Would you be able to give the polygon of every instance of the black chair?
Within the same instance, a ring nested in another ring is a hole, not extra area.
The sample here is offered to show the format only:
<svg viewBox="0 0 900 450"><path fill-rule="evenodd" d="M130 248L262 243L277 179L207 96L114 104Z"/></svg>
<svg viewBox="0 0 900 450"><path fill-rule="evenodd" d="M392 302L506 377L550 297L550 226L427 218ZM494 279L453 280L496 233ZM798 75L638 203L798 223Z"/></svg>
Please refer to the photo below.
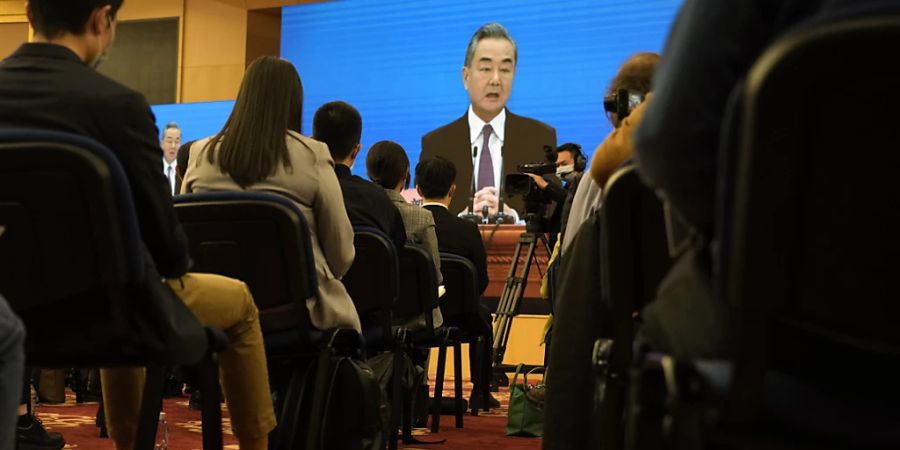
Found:
<svg viewBox="0 0 900 450"><path fill-rule="evenodd" d="M285 361L291 364L290 379L279 398L279 424L273 444L276 448L293 448L306 444L306 448L320 448L320 434L308 430L320 430L324 414L329 375L327 361L333 351L346 352L358 351L361 343L355 330L317 330L311 324L306 300L316 295L317 281L308 226L301 211L290 200L274 194L253 192L212 192L178 196L174 199L176 212L190 240L190 251L196 271L214 273L240 279L249 285L259 312L269 362ZM314 388L311 392L305 386L315 366ZM317 358L320 364L312 364Z"/></svg>
<svg viewBox="0 0 900 450"><path fill-rule="evenodd" d="M900 394L895 385L900 373L900 333L894 322L900 311L894 298L896 255L900 254L898 190L894 181L900 157L893 149L900 140L896 105L900 97L900 69L878 63L900 45L900 18L895 4L893 14L823 22L799 29L779 39L757 61L748 76L744 96L730 235L724 299L740 311L734 361L677 361L664 357L643 372L648 390L656 390L635 407L654 410L656 422L638 419L637 436L648 430L659 438L650 445L687 443L774 446L801 448L900 448L900 415L896 407ZM855 149L865 149L867 159L847 161L847 155ZM851 127L838 108L846 108L848 98L852 98ZM861 95L861 86L878 86L879 95ZM712 423L695 420L698 415L719 418Z"/></svg>
<svg viewBox="0 0 900 450"><path fill-rule="evenodd" d="M147 372L135 446L139 449L153 449L163 392L165 366L203 363L202 373L217 373L215 353L224 349L228 341L219 330L205 329L160 278L142 243L128 180L113 152L89 138L64 133L33 130L0 130L0 225L5 230L0 238L0 288L29 330L25 349L29 367L91 367L146 366ZM203 424L203 448L222 448L219 404L211 415L204 409Z"/></svg>
<svg viewBox="0 0 900 450"><path fill-rule="evenodd" d="M377 229L366 227L355 227L354 232L355 257L353 264L342 280L353 301L360 319L368 353L390 351L393 355L391 415L389 423L389 450L396 450L398 443L397 432L399 427L401 412L402 392L401 383L403 362L403 354L408 344L405 329L395 328L392 321L392 308L397 304L399 296L399 263L393 243L384 233Z"/></svg>
<svg viewBox="0 0 900 450"><path fill-rule="evenodd" d="M470 374L473 381L472 406L472 416L478 416L478 401L487 410L489 399L489 383L491 372L490 364L482 364L489 361L490 338L492 330L490 322L484 323L479 311L479 299L477 270L472 262L466 258L458 255L441 252L441 270L446 291L440 302L445 326L456 328L459 332L448 345L454 345L454 357L460 350L460 344L469 344L470 358ZM461 373L455 361L454 365L456 381L461 378Z"/></svg>
<svg viewBox="0 0 900 450"><path fill-rule="evenodd" d="M400 301L394 309L394 317L400 319L422 317L425 326L410 332L411 347L427 351L433 348L438 348L438 364L435 382L435 394L432 409L431 431L435 433L439 430L440 412L446 356L446 348L451 339L458 333L458 329L446 326L435 329L431 310L439 304L434 262L430 255L422 246L407 243L400 253L400 266L401 270ZM462 380L459 376L455 381L456 391L456 427L462 428L462 416L464 412L461 395L462 389ZM404 418L403 434L404 442L412 442L410 409ZM461 355L459 351L454 351L455 366L461 367Z"/></svg>
<svg viewBox="0 0 900 450"><path fill-rule="evenodd" d="M602 296L607 311L598 327L602 337L595 343L593 359L596 380L594 391L595 404L592 413L594 426L588 431L595 448L617 449L622 447L623 417L632 363L632 344L635 334L635 318L642 307L653 300L658 286L671 265L662 203L651 190L641 182L639 174L633 164L617 170L605 186L603 205L600 212L601 226L601 258Z"/></svg>

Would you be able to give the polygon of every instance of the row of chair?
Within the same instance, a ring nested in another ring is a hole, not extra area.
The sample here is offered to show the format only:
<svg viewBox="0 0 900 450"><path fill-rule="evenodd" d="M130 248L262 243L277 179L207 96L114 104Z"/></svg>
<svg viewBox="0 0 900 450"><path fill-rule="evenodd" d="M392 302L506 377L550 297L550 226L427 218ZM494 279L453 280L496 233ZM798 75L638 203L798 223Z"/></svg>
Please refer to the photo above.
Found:
<svg viewBox="0 0 900 450"><path fill-rule="evenodd" d="M900 161L892 149L900 139L896 106L900 96L900 69L881 66L877 60L900 43L900 16L834 20L805 27L776 42L757 62L737 98L729 143L736 145L723 184L733 186L722 193L713 274L717 301L729 305L738 315L734 354L716 360L680 359L668 354L634 351L635 316L648 304L671 263L663 204L641 183L635 167L621 169L606 186L602 217L603 295L609 306L609 334L595 345L596 403L592 420L598 427L591 444L602 449L719 448L897 448L900 444L897 378L900 359L900 334L893 323L900 310L892 298L896 260L900 247L895 235L900 218L893 175ZM849 169L847 155L858 148L876 163ZM849 99L862 118L849 127L841 106ZM859 86L880 86L878 95L859 95Z"/></svg>

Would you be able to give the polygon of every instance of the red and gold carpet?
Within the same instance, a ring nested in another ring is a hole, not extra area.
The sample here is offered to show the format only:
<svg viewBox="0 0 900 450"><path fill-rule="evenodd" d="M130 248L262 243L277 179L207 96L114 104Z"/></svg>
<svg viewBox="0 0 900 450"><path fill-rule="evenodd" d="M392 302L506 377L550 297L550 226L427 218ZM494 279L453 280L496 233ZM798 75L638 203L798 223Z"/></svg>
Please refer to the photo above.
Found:
<svg viewBox="0 0 900 450"><path fill-rule="evenodd" d="M475 417L467 414L464 418L464 428L456 429L454 416L442 416L440 433L430 434L427 429L415 429L413 433L427 440L447 439L446 443L439 445L417 446L405 446L401 444L400 448L410 450L452 450L475 449L533 450L540 449L541 439L505 436L504 429L507 419L508 391L502 387L500 392L493 395L501 402L501 407ZM74 395L67 391L67 401L63 404L38 404L35 410L47 429L62 433L67 442L66 449L104 450L113 449L111 440L99 438L99 430L95 425L94 420L98 403L75 403ZM170 450L192 450L201 448L200 412L188 409L188 398L165 399L163 408L167 415ZM223 407L224 440L226 449L238 449L236 438L231 435L227 409ZM444 395L453 396L453 382L448 378L444 384ZM470 392L472 384L464 382L464 392Z"/></svg>

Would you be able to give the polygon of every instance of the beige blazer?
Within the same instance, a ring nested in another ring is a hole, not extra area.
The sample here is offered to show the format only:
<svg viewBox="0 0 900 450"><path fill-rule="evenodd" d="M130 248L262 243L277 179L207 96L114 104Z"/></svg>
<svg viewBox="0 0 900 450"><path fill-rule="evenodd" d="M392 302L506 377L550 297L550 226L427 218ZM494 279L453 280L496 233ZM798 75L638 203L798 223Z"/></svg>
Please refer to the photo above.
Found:
<svg viewBox="0 0 900 450"><path fill-rule="evenodd" d="M191 146L188 166L185 172L181 193L216 191L263 191L281 194L295 202L304 215L309 226L318 280L318 290L316 298L306 299L313 325L320 329L339 327L351 327L360 332L360 322L354 305L340 279L350 267L355 256L353 228L346 213L341 190L335 173L333 160L326 145L289 130L286 141L292 167L289 172L281 164L274 175L260 182L243 189L215 165L208 162L206 145L210 138L199 140Z"/></svg>

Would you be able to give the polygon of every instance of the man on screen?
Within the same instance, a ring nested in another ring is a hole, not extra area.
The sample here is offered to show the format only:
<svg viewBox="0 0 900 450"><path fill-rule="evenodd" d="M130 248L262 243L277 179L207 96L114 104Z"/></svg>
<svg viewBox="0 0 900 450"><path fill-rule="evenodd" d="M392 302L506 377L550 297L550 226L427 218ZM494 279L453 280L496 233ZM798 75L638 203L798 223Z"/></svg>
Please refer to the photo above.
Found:
<svg viewBox="0 0 900 450"><path fill-rule="evenodd" d="M474 212L480 215L486 205L491 216L498 212L503 178L508 173L515 172L518 165L531 162L540 162L544 157L543 146L556 146L556 130L540 121L512 114L505 106L511 92L517 61L517 46L507 30L500 23L489 23L478 29L469 42L462 71L463 84L469 95L470 105L465 115L454 121L430 132L422 138L421 161L440 155L459 167L458 191L452 200L449 209L454 215L474 206ZM522 198L503 198L504 212L517 217L517 212L524 213Z"/></svg>

